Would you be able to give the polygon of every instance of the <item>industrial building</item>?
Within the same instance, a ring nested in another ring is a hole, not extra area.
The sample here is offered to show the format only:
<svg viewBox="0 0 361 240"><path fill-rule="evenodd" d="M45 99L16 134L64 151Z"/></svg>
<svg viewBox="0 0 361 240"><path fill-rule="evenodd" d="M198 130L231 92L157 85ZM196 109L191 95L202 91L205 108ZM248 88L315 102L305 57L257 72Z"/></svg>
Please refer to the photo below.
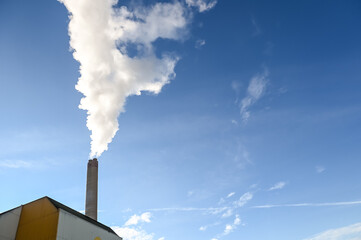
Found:
<svg viewBox="0 0 361 240"><path fill-rule="evenodd" d="M98 160L96 158L89 160L87 168L86 200L85 209L85 215L62 204L48 197L44 197L2 213L0 213L0 240L123 240L113 230L97 221L98 178Z"/></svg>
<svg viewBox="0 0 361 240"><path fill-rule="evenodd" d="M48 197L44 197L0 214L0 240L123 240L112 229L87 216L60 203Z"/></svg>

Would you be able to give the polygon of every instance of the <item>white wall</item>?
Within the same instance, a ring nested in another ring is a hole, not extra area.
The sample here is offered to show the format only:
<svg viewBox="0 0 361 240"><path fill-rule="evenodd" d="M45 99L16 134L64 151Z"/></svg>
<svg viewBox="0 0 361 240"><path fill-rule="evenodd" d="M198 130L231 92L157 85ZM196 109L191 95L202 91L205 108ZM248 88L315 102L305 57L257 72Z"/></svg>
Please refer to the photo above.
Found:
<svg viewBox="0 0 361 240"><path fill-rule="evenodd" d="M15 240L16 236L17 229L19 221L22 208L21 206L19 207L14 209L10 211L0 215L0 240Z"/></svg>
<svg viewBox="0 0 361 240"><path fill-rule="evenodd" d="M121 238L112 233L110 233L102 228L99 227L87 221L77 217L69 213L62 209L59 209L59 216L58 225L57 236L56 240L93 240L97 237L100 237L101 240L120 240Z"/></svg>

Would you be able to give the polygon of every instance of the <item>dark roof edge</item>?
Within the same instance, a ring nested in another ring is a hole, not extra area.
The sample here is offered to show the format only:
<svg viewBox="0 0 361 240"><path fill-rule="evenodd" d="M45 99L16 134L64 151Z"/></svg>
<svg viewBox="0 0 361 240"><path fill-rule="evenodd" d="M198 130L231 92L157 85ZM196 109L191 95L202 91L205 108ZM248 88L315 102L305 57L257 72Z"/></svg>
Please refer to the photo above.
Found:
<svg viewBox="0 0 361 240"><path fill-rule="evenodd" d="M22 207L22 205L19 206L14 208L13 208L9 210L7 210L3 212L0 213L0 216L7 213L12 211L18 208Z"/></svg>
<svg viewBox="0 0 361 240"><path fill-rule="evenodd" d="M21 204L20 206L12 208L12 209L5 211L1 213L0 214L1 215L11 211L15 209L23 206L34 202L44 198L50 198L46 196L44 197L42 197L38 199L31 201L25 204Z"/></svg>
<svg viewBox="0 0 361 240"><path fill-rule="evenodd" d="M114 234L119 237L111 228L89 217L67 206L47 196L43 197L46 198L57 208L63 209L64 210L78 217L95 225L109 232Z"/></svg>

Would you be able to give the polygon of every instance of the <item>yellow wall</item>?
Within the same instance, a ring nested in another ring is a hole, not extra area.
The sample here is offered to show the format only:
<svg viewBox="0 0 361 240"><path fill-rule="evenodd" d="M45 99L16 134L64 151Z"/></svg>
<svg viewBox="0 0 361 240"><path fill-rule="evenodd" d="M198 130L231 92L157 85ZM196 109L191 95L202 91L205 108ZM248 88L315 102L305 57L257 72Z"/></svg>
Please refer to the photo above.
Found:
<svg viewBox="0 0 361 240"><path fill-rule="evenodd" d="M23 206L16 236L16 240L56 240L56 239L59 211L47 198L43 198L30 203Z"/></svg>

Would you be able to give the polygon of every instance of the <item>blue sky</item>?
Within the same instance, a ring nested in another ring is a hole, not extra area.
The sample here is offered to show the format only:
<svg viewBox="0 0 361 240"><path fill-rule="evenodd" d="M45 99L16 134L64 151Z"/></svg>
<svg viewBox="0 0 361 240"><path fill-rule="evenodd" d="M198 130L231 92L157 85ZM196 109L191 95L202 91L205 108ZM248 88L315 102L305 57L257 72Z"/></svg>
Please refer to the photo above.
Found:
<svg viewBox="0 0 361 240"><path fill-rule="evenodd" d="M155 17L145 20L158 26L173 21L179 26L174 33L172 26L151 39L152 28L145 28L122 36L117 50L132 59L145 59L157 61L167 54L178 61L170 71L174 71L158 94L139 88L141 95L126 94L125 111L118 116L119 129L109 145L99 158L99 221L114 228L126 240L158 240L199 239L212 240L267 239L288 240L361 239L361 179L360 175L361 137L361 5L360 1L211 1L179 0L173 1L120 1L115 8L124 7L132 14L143 9L145 16L156 6L170 6L182 10L180 18L165 14L162 24ZM0 108L0 187L1 191L0 212L47 195L79 211L84 211L86 166L90 150L90 132L86 126L87 112L77 108L84 94L74 89L80 75L78 61L74 60L70 47L68 31L68 10L61 2L48 0L28 1L20 0L2 1L0 3ZM146 68L139 68L139 72L147 76ZM119 102L108 102L114 107ZM97 39L98 35L84 39ZM117 67L114 71L126 71Z"/></svg>

